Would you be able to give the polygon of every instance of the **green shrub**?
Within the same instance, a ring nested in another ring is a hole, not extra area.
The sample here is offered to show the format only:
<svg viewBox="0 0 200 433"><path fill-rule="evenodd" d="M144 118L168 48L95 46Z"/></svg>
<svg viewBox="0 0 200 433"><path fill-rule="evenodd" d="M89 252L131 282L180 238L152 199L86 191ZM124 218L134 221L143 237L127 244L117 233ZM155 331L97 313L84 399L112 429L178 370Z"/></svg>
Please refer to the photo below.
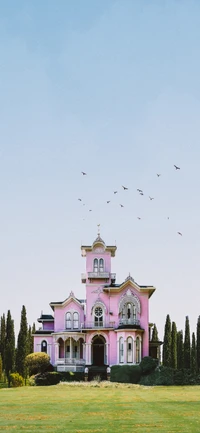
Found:
<svg viewBox="0 0 200 433"><path fill-rule="evenodd" d="M148 386L165 385L169 386L174 384L174 369L167 367L161 366L148 375L142 375L141 379L140 380L140 384L143 385Z"/></svg>
<svg viewBox="0 0 200 433"><path fill-rule="evenodd" d="M28 368L30 376L31 375L39 373L44 373L50 366L50 356L43 352L34 352L36 353L32 353L26 356L26 365Z"/></svg>
<svg viewBox="0 0 200 433"><path fill-rule="evenodd" d="M69 372L59 372L61 379L62 382L82 381L84 381L84 372L73 372L67 371Z"/></svg>
<svg viewBox="0 0 200 433"><path fill-rule="evenodd" d="M142 373L142 375L149 374L155 370L158 365L158 360L153 358L149 356L147 356L143 358L139 365L140 365Z"/></svg>
<svg viewBox="0 0 200 433"><path fill-rule="evenodd" d="M46 386L55 385L59 383L61 379L60 373L56 372L46 372L44 373L35 375L35 385L38 386Z"/></svg>
<svg viewBox="0 0 200 433"><path fill-rule="evenodd" d="M35 386L36 385L35 380L35 375L33 375L29 377L28 381L28 385L31 386Z"/></svg>
<svg viewBox="0 0 200 433"><path fill-rule="evenodd" d="M22 376L18 373L11 373L10 376L10 383L12 387L20 387L24 385L24 380Z"/></svg>
<svg viewBox="0 0 200 433"><path fill-rule="evenodd" d="M141 375L141 369L139 365L125 365L121 366L117 365L115 365L111 367L111 373L110 380L111 382L130 383L135 384L139 382Z"/></svg>

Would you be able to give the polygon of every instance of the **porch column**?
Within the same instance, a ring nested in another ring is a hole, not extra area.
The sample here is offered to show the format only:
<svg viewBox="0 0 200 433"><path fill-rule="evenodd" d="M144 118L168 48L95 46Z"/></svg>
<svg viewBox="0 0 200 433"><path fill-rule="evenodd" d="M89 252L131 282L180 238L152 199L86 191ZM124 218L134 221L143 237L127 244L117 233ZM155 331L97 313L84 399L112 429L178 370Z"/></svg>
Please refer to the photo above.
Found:
<svg viewBox="0 0 200 433"><path fill-rule="evenodd" d="M59 344L57 343L55 343L55 363L57 363L59 356Z"/></svg>
<svg viewBox="0 0 200 433"><path fill-rule="evenodd" d="M73 345L72 338L70 335L70 359L74 358L73 357Z"/></svg>
<svg viewBox="0 0 200 433"><path fill-rule="evenodd" d="M91 348L92 344L90 343L88 343L88 364L91 365Z"/></svg>
<svg viewBox="0 0 200 433"><path fill-rule="evenodd" d="M109 350L109 343L105 343L106 350L105 353L105 357L104 361L106 365L109 364L109 358L108 354Z"/></svg>

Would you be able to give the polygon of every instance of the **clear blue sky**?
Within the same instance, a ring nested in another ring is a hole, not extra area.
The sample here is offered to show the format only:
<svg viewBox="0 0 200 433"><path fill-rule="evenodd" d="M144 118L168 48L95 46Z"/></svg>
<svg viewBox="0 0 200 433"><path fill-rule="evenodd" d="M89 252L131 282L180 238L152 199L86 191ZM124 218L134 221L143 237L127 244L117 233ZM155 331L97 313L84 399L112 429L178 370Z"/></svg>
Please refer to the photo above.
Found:
<svg viewBox="0 0 200 433"><path fill-rule="evenodd" d="M50 313L49 302L64 300L72 289L78 297L84 297L85 293L79 277L85 266L80 250L81 243L91 244L97 233L97 224L101 223L101 235L108 244L116 243L118 248L112 271L117 273L117 282L122 282L129 273L141 285L154 285L157 289L150 301L150 320L156 322L161 339L167 313L177 323L178 329L184 329L185 316L190 315L191 332L195 330L200 308L199 262L200 258L200 205L199 198L200 176L199 168L200 156L200 2L191 0L83 0L47 0L8 0L0 5L0 278L1 298L0 315L10 309L18 330L22 305L26 305L29 324L36 320L41 312ZM144 196L138 195L137 188L143 189ZM128 186L128 191L122 191L122 184ZM82 170L87 172L87 176L80 175ZM174 164L181 167L175 172ZM149 195L155 198L150 202ZM85 204L78 201L79 196Z"/></svg>

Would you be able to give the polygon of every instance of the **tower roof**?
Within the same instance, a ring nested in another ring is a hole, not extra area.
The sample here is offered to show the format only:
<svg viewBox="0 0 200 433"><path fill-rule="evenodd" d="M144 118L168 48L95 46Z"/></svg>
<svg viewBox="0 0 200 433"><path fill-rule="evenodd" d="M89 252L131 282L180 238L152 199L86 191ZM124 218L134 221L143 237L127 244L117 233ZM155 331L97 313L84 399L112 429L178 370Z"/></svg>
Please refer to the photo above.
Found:
<svg viewBox="0 0 200 433"><path fill-rule="evenodd" d="M86 252L90 252L94 250L97 247L101 247L106 252L111 252L111 256L114 257L115 255L116 249L117 249L116 245L110 246L112 245L107 246L104 241L101 237L99 231L97 237L92 244L93 245L81 245L82 256L84 257L86 254Z"/></svg>

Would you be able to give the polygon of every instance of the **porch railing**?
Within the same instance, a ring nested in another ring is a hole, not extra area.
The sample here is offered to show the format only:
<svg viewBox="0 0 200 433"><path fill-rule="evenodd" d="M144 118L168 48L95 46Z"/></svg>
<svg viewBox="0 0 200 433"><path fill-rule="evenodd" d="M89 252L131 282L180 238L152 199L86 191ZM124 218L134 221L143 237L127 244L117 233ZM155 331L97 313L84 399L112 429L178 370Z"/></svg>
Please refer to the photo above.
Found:
<svg viewBox="0 0 200 433"><path fill-rule="evenodd" d="M69 358L59 358L58 360L57 358L56 364L59 365L84 365L86 361L85 360L85 359Z"/></svg>

